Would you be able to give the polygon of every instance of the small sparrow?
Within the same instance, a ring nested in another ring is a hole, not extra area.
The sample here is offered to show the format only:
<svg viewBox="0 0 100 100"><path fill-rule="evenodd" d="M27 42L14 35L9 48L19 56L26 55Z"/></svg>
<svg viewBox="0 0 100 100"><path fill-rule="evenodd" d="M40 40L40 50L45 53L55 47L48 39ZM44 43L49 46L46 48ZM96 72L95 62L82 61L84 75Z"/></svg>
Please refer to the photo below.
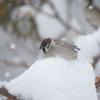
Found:
<svg viewBox="0 0 100 100"><path fill-rule="evenodd" d="M100 27L100 9L96 6L94 5L93 0L85 0L84 3L83 7L83 11L85 18L89 24L95 28L95 29L99 29L97 28Z"/></svg>
<svg viewBox="0 0 100 100"><path fill-rule="evenodd" d="M55 39L51 38L46 38L48 39L44 39L41 44L39 48L40 49L42 49L46 57L59 56L65 59L69 60L77 58L77 53L80 49L75 45L67 43L67 42Z"/></svg>

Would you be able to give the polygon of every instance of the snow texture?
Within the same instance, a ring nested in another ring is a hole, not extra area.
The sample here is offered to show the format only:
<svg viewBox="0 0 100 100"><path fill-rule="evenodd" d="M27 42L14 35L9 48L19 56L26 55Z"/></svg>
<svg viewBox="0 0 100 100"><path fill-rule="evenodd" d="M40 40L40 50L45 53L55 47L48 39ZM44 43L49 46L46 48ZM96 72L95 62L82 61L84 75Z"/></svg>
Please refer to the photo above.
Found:
<svg viewBox="0 0 100 100"><path fill-rule="evenodd" d="M81 50L79 53L79 59L81 59L83 61L89 61L87 62L92 63L93 62L93 58L96 57L100 54L100 28L92 34L88 34L84 36L79 36L77 40L76 39L76 44Z"/></svg>
<svg viewBox="0 0 100 100"><path fill-rule="evenodd" d="M62 58L48 58L41 60L37 60L32 66L17 78L10 81L9 83L5 82L0 82L0 86L5 86L11 94L16 95L20 97L25 100L64 100L97 100L97 97L94 82L95 79L93 69L91 65L87 62L82 62L77 59L75 60L68 61Z"/></svg>

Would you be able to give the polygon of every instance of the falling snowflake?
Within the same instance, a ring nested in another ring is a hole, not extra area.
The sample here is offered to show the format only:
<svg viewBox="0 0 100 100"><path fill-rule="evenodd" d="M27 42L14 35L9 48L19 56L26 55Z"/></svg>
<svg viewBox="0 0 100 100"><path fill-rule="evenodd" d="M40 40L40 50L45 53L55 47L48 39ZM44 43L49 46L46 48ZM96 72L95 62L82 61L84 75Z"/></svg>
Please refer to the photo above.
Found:
<svg viewBox="0 0 100 100"><path fill-rule="evenodd" d="M89 9L93 9L93 6L89 6Z"/></svg>
<svg viewBox="0 0 100 100"><path fill-rule="evenodd" d="M62 37L61 40L64 41L66 40L66 37Z"/></svg>
<svg viewBox="0 0 100 100"><path fill-rule="evenodd" d="M28 61L27 65L30 66L31 65Z"/></svg>
<svg viewBox="0 0 100 100"><path fill-rule="evenodd" d="M100 95L100 93L97 93L97 95Z"/></svg>
<svg viewBox="0 0 100 100"><path fill-rule="evenodd" d="M5 72L5 77L9 78L8 77L10 76L10 72Z"/></svg>
<svg viewBox="0 0 100 100"><path fill-rule="evenodd" d="M2 62L0 62L0 63L3 67L4 63Z"/></svg>
<svg viewBox="0 0 100 100"><path fill-rule="evenodd" d="M10 48L15 49L15 44L11 44L10 47Z"/></svg>
<svg viewBox="0 0 100 100"><path fill-rule="evenodd" d="M41 4L41 1L39 1L39 4Z"/></svg>
<svg viewBox="0 0 100 100"><path fill-rule="evenodd" d="M8 5L11 6L11 4Z"/></svg>

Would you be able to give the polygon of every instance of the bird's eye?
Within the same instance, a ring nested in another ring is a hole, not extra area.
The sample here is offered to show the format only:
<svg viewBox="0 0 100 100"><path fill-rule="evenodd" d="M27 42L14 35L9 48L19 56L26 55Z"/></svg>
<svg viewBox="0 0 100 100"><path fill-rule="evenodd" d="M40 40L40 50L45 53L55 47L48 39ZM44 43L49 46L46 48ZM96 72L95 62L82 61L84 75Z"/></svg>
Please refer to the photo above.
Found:
<svg viewBox="0 0 100 100"><path fill-rule="evenodd" d="M51 45L47 44L47 48L49 48L49 46Z"/></svg>

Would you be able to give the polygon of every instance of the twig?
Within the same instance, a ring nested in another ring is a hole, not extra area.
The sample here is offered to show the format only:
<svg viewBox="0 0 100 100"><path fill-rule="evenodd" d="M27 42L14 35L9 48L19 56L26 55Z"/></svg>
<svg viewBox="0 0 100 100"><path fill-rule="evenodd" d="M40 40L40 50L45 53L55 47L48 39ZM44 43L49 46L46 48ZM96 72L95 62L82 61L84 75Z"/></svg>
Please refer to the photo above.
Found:
<svg viewBox="0 0 100 100"><path fill-rule="evenodd" d="M99 56L94 58L93 61L92 65L95 70L96 65L98 62L100 58L100 54Z"/></svg>
<svg viewBox="0 0 100 100"><path fill-rule="evenodd" d="M5 87L1 87L3 88L0 88L0 94L1 94L5 96L14 100L22 100L20 99L19 99L15 96L14 96L8 92L8 91Z"/></svg>
<svg viewBox="0 0 100 100"><path fill-rule="evenodd" d="M100 77L96 77L95 82L95 84L96 88L100 87Z"/></svg>
<svg viewBox="0 0 100 100"><path fill-rule="evenodd" d="M20 62L18 63L14 62L1 59L0 60L0 64L3 65L7 65L15 67L22 67L20 66L27 68L29 68L28 64L25 62Z"/></svg>
<svg viewBox="0 0 100 100"><path fill-rule="evenodd" d="M39 8L41 7L36 7L35 5L29 4L30 5L38 12L42 13L42 14L52 18L55 18L55 15L49 13L41 9Z"/></svg>
<svg viewBox="0 0 100 100"><path fill-rule="evenodd" d="M50 5L53 10L55 14L54 15L47 12L41 9L39 8L41 7L36 7L35 5L29 4L31 6L38 12L42 13L42 14L52 18L54 18L58 19L61 24L66 28L68 29L72 29L72 31L73 31L77 34L85 35L84 34L86 33L80 32L71 26L69 25L61 19L57 11L54 6L50 1L51 0L48 0L49 5Z"/></svg>
<svg viewBox="0 0 100 100"><path fill-rule="evenodd" d="M51 1L52 0L47 0L49 4L53 10L55 14L55 18L56 18L61 22L64 27L68 29L72 29L75 33L80 34L81 33L83 36L84 33L77 31L79 30L77 30L71 26L69 25L61 19L58 13L58 12Z"/></svg>

